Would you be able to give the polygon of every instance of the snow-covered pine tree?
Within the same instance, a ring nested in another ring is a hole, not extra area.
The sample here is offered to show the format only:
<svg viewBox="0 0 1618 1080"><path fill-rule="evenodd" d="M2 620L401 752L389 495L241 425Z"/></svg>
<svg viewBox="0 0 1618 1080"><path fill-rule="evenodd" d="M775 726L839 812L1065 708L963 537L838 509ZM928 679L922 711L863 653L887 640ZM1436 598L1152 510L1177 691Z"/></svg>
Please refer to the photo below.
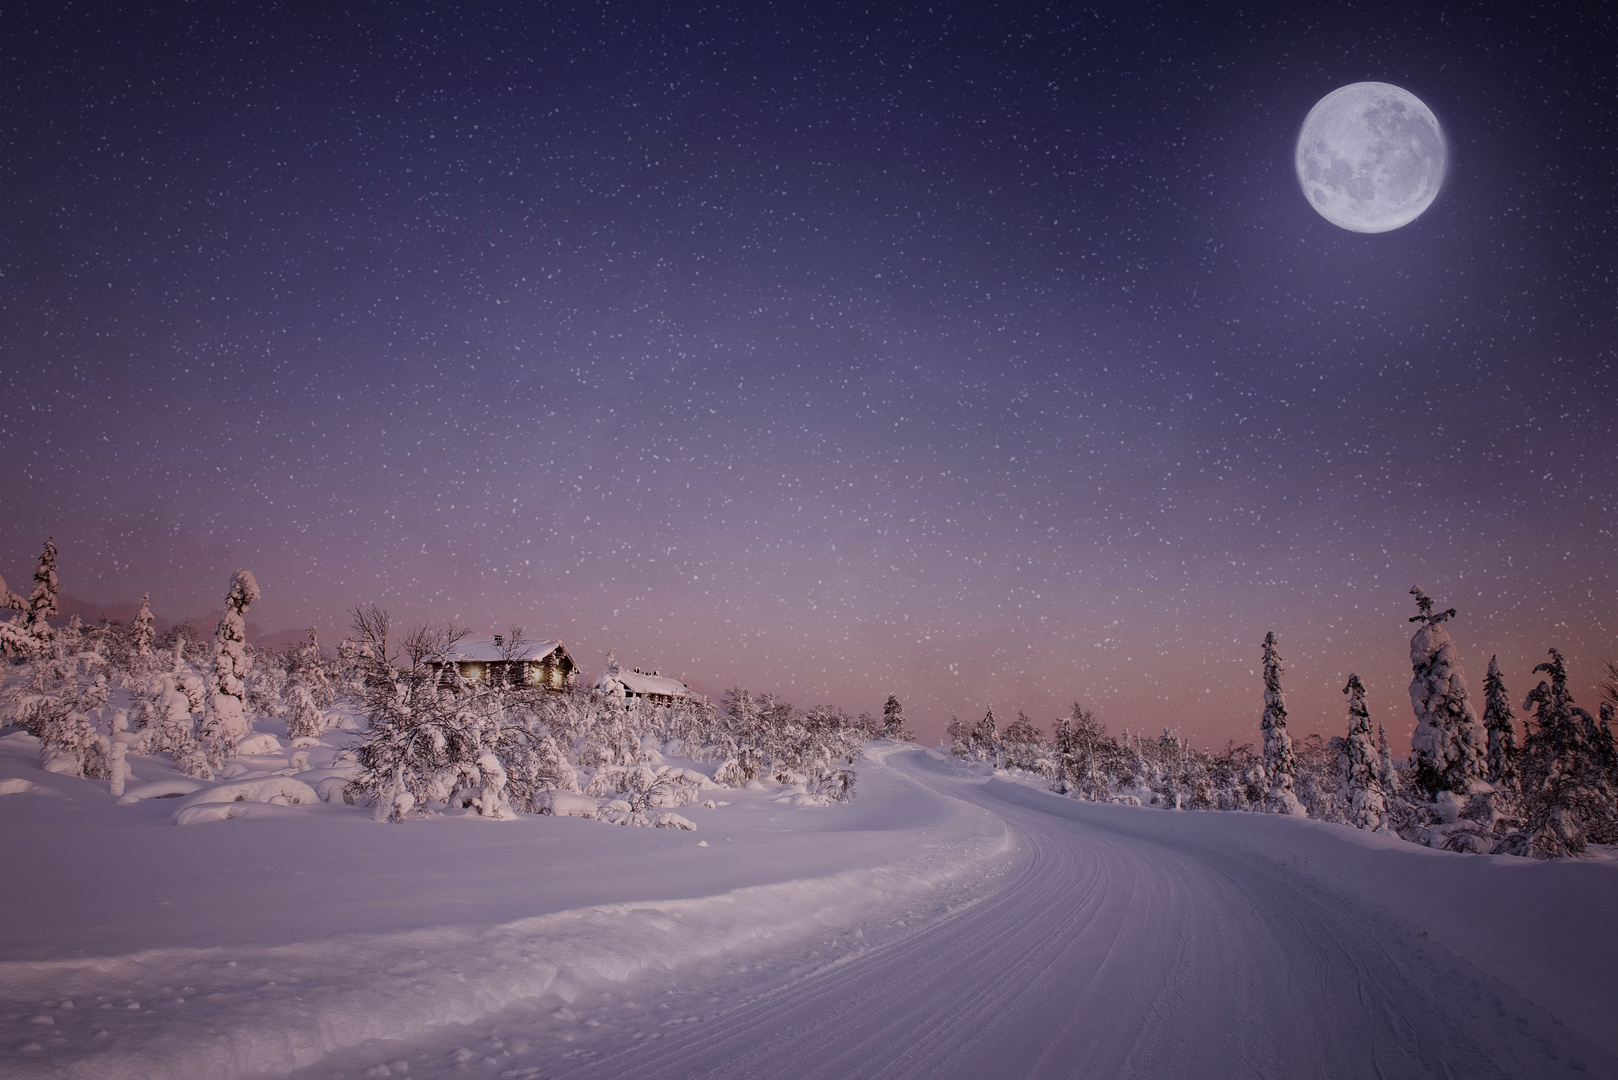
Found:
<svg viewBox="0 0 1618 1080"><path fill-rule="evenodd" d="M288 706L286 717L287 736L293 739L317 737L323 733L325 727L324 716L318 706L307 684L302 679L294 678L290 682L284 695Z"/></svg>
<svg viewBox="0 0 1618 1080"><path fill-rule="evenodd" d="M1287 716L1280 678L1284 671L1274 632L1269 631L1263 643L1264 712L1261 717L1261 727L1264 737L1264 763L1268 789L1265 808L1268 812L1306 816L1306 811L1295 795L1296 767L1291 739L1287 729Z"/></svg>
<svg viewBox="0 0 1618 1080"><path fill-rule="evenodd" d="M98 674L90 684L78 686L64 685L38 713L33 730L38 738L45 771L107 780L112 778L112 742L101 730L97 719L106 709L110 692L105 676Z"/></svg>
<svg viewBox="0 0 1618 1080"><path fill-rule="evenodd" d="M35 585L28 603L25 627L29 636L37 643L47 644L54 640L56 632L48 620L58 614L58 581L56 569L57 549L52 538L48 538L43 549L34 577Z"/></svg>
<svg viewBox="0 0 1618 1080"><path fill-rule="evenodd" d="M201 734L201 741L212 767L218 770L226 758L234 754L236 746L251 730L245 706L246 690L243 680L252 665L246 646L245 610L261 596L254 574L244 569L237 569L225 600L225 609L216 631L214 652L213 683Z"/></svg>
<svg viewBox="0 0 1618 1080"><path fill-rule="evenodd" d="M1456 614L1454 607L1434 614L1434 601L1420 587L1412 587L1419 613L1408 621L1420 624L1411 641L1410 656L1414 675L1409 691L1417 723L1412 739L1412 780L1418 791L1431 803L1445 790L1467 799L1484 770L1485 740L1470 705L1464 676L1452 638L1443 624Z"/></svg>
<svg viewBox="0 0 1618 1080"><path fill-rule="evenodd" d="M1023 711L1019 710L1016 717L1006 729L1001 739L1005 766L1031 772L1042 772L1049 764L1044 742L1043 734Z"/></svg>
<svg viewBox="0 0 1618 1080"><path fill-rule="evenodd" d="M1507 852L1546 858L1581 853L1590 842L1611 843L1618 828L1612 791L1601 766L1596 740L1599 727L1587 711L1576 706L1568 690L1565 661L1557 649L1551 648L1549 661L1537 665L1533 672L1549 674L1525 699L1524 709L1533 713L1535 725L1525 740L1519 764L1526 837L1509 837L1500 847Z"/></svg>
<svg viewBox="0 0 1618 1080"><path fill-rule="evenodd" d="M326 722L321 699L325 696L325 705L332 701L320 659L316 630L311 626L307 643L291 651L288 656L290 671L286 687L282 693L286 706L287 735L292 739L317 737L325 731Z"/></svg>
<svg viewBox="0 0 1618 1080"><path fill-rule="evenodd" d="M1349 822L1362 829L1380 830L1387 826L1387 809L1380 780L1380 753L1372 738L1364 687L1357 674L1351 674L1343 692L1348 695L1349 728L1346 743L1346 773L1343 797L1348 809Z"/></svg>
<svg viewBox="0 0 1618 1080"><path fill-rule="evenodd" d="M908 729L900 700L894 695L890 694L883 708L883 718L882 737L897 741L916 742L916 736Z"/></svg>
<svg viewBox="0 0 1618 1080"><path fill-rule="evenodd" d="M1483 720L1487 741L1485 761L1485 778L1503 791L1514 792L1518 787L1517 763L1518 751L1512 708L1498 663L1498 658L1496 654L1491 658L1484 682L1485 704Z"/></svg>
<svg viewBox="0 0 1618 1080"><path fill-rule="evenodd" d="M153 644L155 638L153 613L149 607L149 593L143 595L139 609L131 623L129 635L130 652L138 665L143 665L154 657Z"/></svg>
<svg viewBox="0 0 1618 1080"><path fill-rule="evenodd" d="M1378 773L1379 782L1386 798L1396 796L1399 792L1398 775L1391 754L1390 748L1383 725L1379 723L1377 727Z"/></svg>
<svg viewBox="0 0 1618 1080"><path fill-rule="evenodd" d="M972 733L972 743L973 755L976 760L984 761L995 767L1000 767L1002 763L1002 749L996 721L991 706L987 711L985 717L977 724Z"/></svg>
<svg viewBox="0 0 1618 1080"><path fill-rule="evenodd" d="M10 655L24 655L30 643L25 627L19 616L12 616L0 624L0 658ZM27 601L9 589L3 577L0 577L0 611L9 610L20 612L26 611Z"/></svg>
<svg viewBox="0 0 1618 1080"><path fill-rule="evenodd" d="M946 734L950 740L952 756L964 761L972 756L972 729L957 717L952 716L946 725Z"/></svg>

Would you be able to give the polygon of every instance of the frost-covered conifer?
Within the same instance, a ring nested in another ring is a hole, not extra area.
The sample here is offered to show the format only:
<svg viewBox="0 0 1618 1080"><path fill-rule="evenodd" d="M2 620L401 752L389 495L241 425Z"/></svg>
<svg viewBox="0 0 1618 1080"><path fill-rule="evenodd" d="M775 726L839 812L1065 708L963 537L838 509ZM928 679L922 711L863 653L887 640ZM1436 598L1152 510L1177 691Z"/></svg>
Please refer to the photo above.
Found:
<svg viewBox="0 0 1618 1080"><path fill-rule="evenodd" d="M1264 761L1267 786L1266 811L1306 817L1306 812L1294 793L1296 766L1291 739L1287 729L1287 716L1280 678L1284 671L1273 631L1267 633L1263 643L1264 698L1265 709L1261 717L1261 727L1264 737Z"/></svg>
<svg viewBox="0 0 1618 1080"><path fill-rule="evenodd" d="M13 616L0 623L0 657L25 654L31 641L19 616ZM0 610L26 611L27 601L9 589L3 577L0 577Z"/></svg>
<svg viewBox="0 0 1618 1080"><path fill-rule="evenodd" d="M902 705L895 695L890 694L884 706L883 717L882 737L898 741L916 742L916 736L907 728Z"/></svg>
<svg viewBox="0 0 1618 1080"><path fill-rule="evenodd" d="M1518 750L1512 708L1496 656L1492 656L1484 682L1485 704L1483 722L1487 739L1485 774L1487 780L1503 790L1514 792L1517 788L1517 762Z"/></svg>
<svg viewBox="0 0 1618 1080"><path fill-rule="evenodd" d="M1067 717L1059 718L1054 736L1054 773L1053 790L1090 801L1104 801L1110 797L1110 787L1115 777L1108 775L1121 763L1122 751L1115 741L1107 736L1104 727L1089 710L1074 702Z"/></svg>
<svg viewBox="0 0 1618 1080"><path fill-rule="evenodd" d="M106 709L110 692L105 676L98 674L92 683L76 688L69 686L42 702L33 729L39 740L45 770L96 779L112 779L112 742L100 729L98 718Z"/></svg>
<svg viewBox="0 0 1618 1080"><path fill-rule="evenodd" d="M1380 767L1378 748L1373 741L1365 698L1365 690L1357 674L1351 674L1343 692L1348 695L1349 727L1345 749L1347 761L1343 798L1347 805L1349 822L1362 829L1380 830L1387 826L1387 809L1379 777Z"/></svg>
<svg viewBox="0 0 1618 1080"><path fill-rule="evenodd" d="M154 626L154 617L149 605L149 593L143 596L140 606L131 624L129 638L131 652L139 664L153 658Z"/></svg>
<svg viewBox="0 0 1618 1080"><path fill-rule="evenodd" d="M1526 696L1523 708L1534 715L1535 726L1526 738L1519 763L1521 792L1526 826L1526 844L1511 837L1501 848L1510 853L1549 857L1581 853L1590 842L1609 843L1618 838L1618 807L1614 807L1614 793L1602 767L1599 726L1586 710L1576 706L1567 688L1566 666L1559 650L1549 649L1550 659L1533 670L1550 676Z"/></svg>
<svg viewBox="0 0 1618 1080"><path fill-rule="evenodd" d="M1389 745L1383 725L1377 724L1378 775L1379 783L1386 797L1397 795L1399 790L1398 780Z"/></svg>
<svg viewBox="0 0 1618 1080"><path fill-rule="evenodd" d="M995 717L991 706L983 719L979 721L972 733L972 751L975 759L999 768L1002 763L1002 749Z"/></svg>
<svg viewBox="0 0 1618 1080"><path fill-rule="evenodd" d="M217 629L215 639L212 692L210 696L201 739L211 766L217 770L226 758L234 754L237 743L251 731L245 705L246 689L243 680L250 670L251 662L247 650L244 612L260 595L259 587L251 571L239 569L235 574L225 600L225 609Z"/></svg>
<svg viewBox="0 0 1618 1080"><path fill-rule="evenodd" d="M1484 739L1469 702L1465 679L1451 636L1443 624L1456 614L1453 608L1435 614L1433 600L1419 587L1412 587L1420 612L1408 621L1420 624L1411 641L1410 654L1414 676L1409 691L1417 723L1412 738L1412 780L1419 793L1432 802L1442 790L1464 797L1470 795L1474 781L1482 779L1485 746Z"/></svg>
<svg viewBox="0 0 1618 1080"><path fill-rule="evenodd" d="M134 748L140 754L168 753L186 775L201 779L213 779L214 771L196 737L196 715L202 712L207 695L202 679L190 670L184 658L185 640L181 633L176 635L174 654L170 671L148 676L137 700L137 737Z"/></svg>
<svg viewBox="0 0 1618 1080"><path fill-rule="evenodd" d="M957 717L952 716L946 725L946 734L950 740L950 744L952 756L961 760L967 760L972 755L972 730L970 726L963 722Z"/></svg>
<svg viewBox="0 0 1618 1080"><path fill-rule="evenodd" d="M57 634L48 619L58 614L58 582L56 569L57 549L52 538L48 538L43 549L34 577L35 585L29 601L26 617L26 631L33 640L40 643L50 643Z"/></svg>
<svg viewBox="0 0 1618 1080"><path fill-rule="evenodd" d="M1031 772L1042 772L1050 765L1042 733L1020 709L1016 718L1006 729L1001 739L1005 765L1009 768L1016 768Z"/></svg>
<svg viewBox="0 0 1618 1080"><path fill-rule="evenodd" d="M324 716L317 704L308 686L303 680L294 678L289 684L285 696L288 706L286 723L288 737L294 739L320 736L325 728Z"/></svg>

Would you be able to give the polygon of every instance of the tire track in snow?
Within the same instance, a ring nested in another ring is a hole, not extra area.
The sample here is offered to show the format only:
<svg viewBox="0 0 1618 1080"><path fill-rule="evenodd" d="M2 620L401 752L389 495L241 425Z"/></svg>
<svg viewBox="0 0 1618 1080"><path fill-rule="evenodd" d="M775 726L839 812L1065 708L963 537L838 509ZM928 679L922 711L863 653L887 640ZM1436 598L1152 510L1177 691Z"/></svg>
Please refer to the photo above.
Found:
<svg viewBox="0 0 1618 1080"><path fill-rule="evenodd" d="M1500 983L1385 913L1263 859L1129 832L1141 815L1095 815L1085 805L1013 785L952 778L918 754L888 761L938 791L992 810L1006 820L1020 847L1017 864L976 903L938 918L918 931L728 1009L715 1018L591 1062L564 1075L578 1079L654 1077L931 1078L950 1077L1545 1077L1570 1072L1618 1077L1613 1057Z"/></svg>

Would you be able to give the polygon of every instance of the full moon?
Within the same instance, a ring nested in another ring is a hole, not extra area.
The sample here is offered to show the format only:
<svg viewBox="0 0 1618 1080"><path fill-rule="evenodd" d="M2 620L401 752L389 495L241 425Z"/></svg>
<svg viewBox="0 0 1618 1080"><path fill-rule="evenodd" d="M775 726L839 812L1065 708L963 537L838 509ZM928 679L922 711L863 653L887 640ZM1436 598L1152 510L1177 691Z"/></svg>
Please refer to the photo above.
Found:
<svg viewBox="0 0 1618 1080"><path fill-rule="evenodd" d="M1341 87L1322 98L1306 116L1296 145L1295 166L1300 185L1311 206L1331 223L1345 229L1365 233L1387 232L1411 223L1432 204L1444 180L1447 167L1447 145L1435 115L1421 100L1399 86L1378 82L1360 82Z"/></svg>

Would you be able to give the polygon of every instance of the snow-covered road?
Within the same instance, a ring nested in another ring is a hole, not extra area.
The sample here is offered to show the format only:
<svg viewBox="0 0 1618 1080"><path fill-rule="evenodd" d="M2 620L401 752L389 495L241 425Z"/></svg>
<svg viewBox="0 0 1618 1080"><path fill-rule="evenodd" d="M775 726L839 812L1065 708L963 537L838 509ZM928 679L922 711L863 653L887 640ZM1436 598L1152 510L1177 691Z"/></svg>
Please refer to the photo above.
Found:
<svg viewBox="0 0 1618 1080"><path fill-rule="evenodd" d="M171 827L162 806L114 807L82 780L1 807L0 860L18 872L0 882L10 930L0 937L0 1075L36 1077L456 1077L515 1080L657 1077L1541 1077L1568 1073L1618 1078L1618 865L1452 855L1333 825L1264 815L1176 812L1075 802L923 751L874 747L852 806L786 807L767 792L734 792L734 805L696 810L700 832L675 834L548 817L505 823L440 819L389 827L324 806L280 819Z"/></svg>
<svg viewBox="0 0 1618 1080"><path fill-rule="evenodd" d="M906 938L875 948L650 1043L644 1041L563 1075L585 1077L1373 1077L1618 1076L1611 1053L1403 921L1248 849L1209 845L1205 838L1153 835L1153 813L1075 803L1009 783L953 778L921 755L904 755L893 765L941 793L979 805L1007 821L1020 845L1012 870L989 885L980 901L941 917Z"/></svg>

